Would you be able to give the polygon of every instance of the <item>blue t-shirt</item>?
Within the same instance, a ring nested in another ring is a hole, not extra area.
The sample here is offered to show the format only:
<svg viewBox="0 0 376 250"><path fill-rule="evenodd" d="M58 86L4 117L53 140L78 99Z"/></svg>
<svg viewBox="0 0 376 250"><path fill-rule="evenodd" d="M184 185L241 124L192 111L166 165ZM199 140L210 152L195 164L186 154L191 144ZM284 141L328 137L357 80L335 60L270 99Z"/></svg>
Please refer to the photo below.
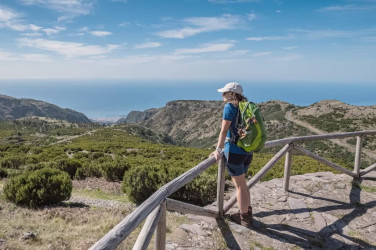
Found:
<svg viewBox="0 0 376 250"><path fill-rule="evenodd" d="M231 121L231 125L230 128L227 133L227 137L230 138L232 137L230 129L232 130L236 137L238 135L237 130L236 123L236 119L238 111L238 107L236 107L231 103L227 103L224 107L223 115L223 119L226 120ZM238 154L250 154L243 149L244 148L239 147L234 143L226 142L224 148L224 152L229 153L227 152Z"/></svg>

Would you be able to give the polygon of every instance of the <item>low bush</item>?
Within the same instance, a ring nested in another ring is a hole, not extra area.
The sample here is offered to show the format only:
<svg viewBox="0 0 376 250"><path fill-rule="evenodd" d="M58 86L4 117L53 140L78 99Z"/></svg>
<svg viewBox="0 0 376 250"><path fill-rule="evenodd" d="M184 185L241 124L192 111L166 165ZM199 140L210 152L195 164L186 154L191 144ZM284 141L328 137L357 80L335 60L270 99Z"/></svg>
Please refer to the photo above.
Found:
<svg viewBox="0 0 376 250"><path fill-rule="evenodd" d="M76 173L77 169L82 167L80 163L77 161L69 159L61 159L52 165L58 169L68 173L72 179L73 179Z"/></svg>
<svg viewBox="0 0 376 250"><path fill-rule="evenodd" d="M6 200L10 201L18 205L32 208L36 208L48 205L53 205L70 198L72 190L72 182L68 174L60 170L48 168L44 168L36 171L27 172L10 179L5 185L3 190Z"/></svg>
<svg viewBox="0 0 376 250"><path fill-rule="evenodd" d="M84 163L82 167L78 168L77 169L75 174L74 179L85 179L89 177L98 177L96 178L102 177L103 173L101 168L99 164L93 163Z"/></svg>
<svg viewBox="0 0 376 250"><path fill-rule="evenodd" d="M183 168L172 168L157 166L136 166L125 172L122 185L122 189L133 202L140 204L148 198L162 186L185 172L187 170ZM213 201L216 196L216 191L217 179L216 175L208 174L204 173L181 188L171 195L171 198L199 205L205 205Z"/></svg>
<svg viewBox="0 0 376 250"><path fill-rule="evenodd" d="M112 161L103 163L100 165L103 176L109 181L120 181L123 179L125 171L129 169L129 168L125 161Z"/></svg>
<svg viewBox="0 0 376 250"><path fill-rule="evenodd" d="M8 156L10 157L6 157L1 161L0 166L4 168L17 169L18 169L23 165L25 164L25 160L24 157L18 156Z"/></svg>
<svg viewBox="0 0 376 250"><path fill-rule="evenodd" d="M0 178L7 178L8 174L6 170L2 168L0 168Z"/></svg>
<svg viewBox="0 0 376 250"><path fill-rule="evenodd" d="M161 171L159 167L151 166L143 166L139 167L137 166L132 168L124 174L124 177L122 185L122 189L128 196L133 202L140 204L145 200L163 185L166 179L166 173Z"/></svg>

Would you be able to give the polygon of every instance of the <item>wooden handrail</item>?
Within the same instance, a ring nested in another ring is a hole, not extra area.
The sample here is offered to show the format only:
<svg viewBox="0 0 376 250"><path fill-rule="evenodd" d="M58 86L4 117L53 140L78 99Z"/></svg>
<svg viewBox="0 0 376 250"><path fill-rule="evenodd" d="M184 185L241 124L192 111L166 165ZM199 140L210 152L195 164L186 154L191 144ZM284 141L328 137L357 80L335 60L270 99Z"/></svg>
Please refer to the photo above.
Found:
<svg viewBox="0 0 376 250"><path fill-rule="evenodd" d="M376 135L376 130L373 130L369 131L364 131L352 132L338 133L319 135L314 135L297 137L293 137L275 140L270 141L266 142L264 148L269 148L273 147L280 146L292 143L299 143L307 141L323 140L328 139L337 139L341 138L352 137L368 135Z"/></svg>
<svg viewBox="0 0 376 250"><path fill-rule="evenodd" d="M158 221L155 249L164 249L165 239L165 215L166 203L168 209L185 213L189 213L198 214L211 217L217 217L221 218L236 202L236 195L231 198L225 205L223 201L225 160L224 158L219 162L217 196L217 201L218 211L212 210L181 202L168 199L166 198L196 177L205 170L215 163L215 158L211 156L199 164L168 183L158 190L89 249L114 249L150 214L141 234L135 245L135 249L145 249L152 235L149 231L154 230L159 217L162 218ZM356 178L364 175L376 169L376 163L363 170L360 170L362 140L365 135L376 135L376 130L364 131L295 137L269 141L265 143L265 148L284 146L253 178L247 182L247 186L250 190L284 155L286 155L283 186L287 192L289 185L290 168L292 163L292 155L291 150L296 150L305 155L310 157L335 169ZM356 150L356 155L354 165L354 172L337 165L295 144L307 141L330 139L346 138L347 137L357 137Z"/></svg>
<svg viewBox="0 0 376 250"><path fill-rule="evenodd" d="M212 156L202 162L173 180L163 186L152 195L123 220L112 229L89 249L95 250L100 249L115 249L135 228L139 226L142 221L158 206L169 196L201 173L215 163L215 158Z"/></svg>

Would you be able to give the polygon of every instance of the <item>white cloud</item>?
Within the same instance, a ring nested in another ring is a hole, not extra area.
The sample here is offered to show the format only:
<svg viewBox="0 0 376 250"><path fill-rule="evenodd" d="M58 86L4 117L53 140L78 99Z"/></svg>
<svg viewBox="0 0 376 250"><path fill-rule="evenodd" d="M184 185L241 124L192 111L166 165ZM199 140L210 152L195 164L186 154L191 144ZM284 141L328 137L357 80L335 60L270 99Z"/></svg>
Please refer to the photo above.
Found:
<svg viewBox="0 0 376 250"><path fill-rule="evenodd" d="M35 5L43 7L49 9L54 10L63 14L63 16L59 17L58 21L68 20L81 15L86 15L90 13L92 9L93 5L93 1L89 0L21 0L19 1L25 5Z"/></svg>
<svg viewBox="0 0 376 250"><path fill-rule="evenodd" d="M265 52L261 52L255 53L252 55L258 57L264 56L267 56L272 54L272 52L266 51Z"/></svg>
<svg viewBox="0 0 376 250"><path fill-rule="evenodd" d="M20 15L12 10L5 8L0 5L0 22L7 22L18 18Z"/></svg>
<svg viewBox="0 0 376 250"><path fill-rule="evenodd" d="M108 36L112 34L111 32L103 31L89 31L90 34L94 36L101 37L103 37Z"/></svg>
<svg viewBox="0 0 376 250"><path fill-rule="evenodd" d="M250 37L246 38L246 40L253 41L263 41L267 40L271 41L282 40L290 39L292 37L284 36L270 36L266 37Z"/></svg>
<svg viewBox="0 0 376 250"><path fill-rule="evenodd" d="M88 0L21 0L22 3L26 5L36 5L51 9L60 12L64 13L68 13L84 15L89 14L92 7L92 1Z"/></svg>
<svg viewBox="0 0 376 250"><path fill-rule="evenodd" d="M81 28L78 30L81 32L88 32L89 31L88 27L85 26Z"/></svg>
<svg viewBox="0 0 376 250"><path fill-rule="evenodd" d="M10 9L5 8L1 6L0 7L0 28L7 28L16 31L21 31L19 32L28 31L32 31L35 33L26 33L22 35L32 36L41 35L38 32L42 31L49 35L55 34L63 30L65 30L65 28L56 26L53 28L45 28L32 24L25 24L23 20L19 19L22 15Z"/></svg>
<svg viewBox="0 0 376 250"><path fill-rule="evenodd" d="M239 17L227 14L220 17L195 17L184 19L183 22L189 26L179 29L169 30L156 33L160 36L166 38L174 38L181 39L201 33L206 32L210 32L214 31L235 29L236 26L240 21Z"/></svg>
<svg viewBox="0 0 376 250"><path fill-rule="evenodd" d="M209 0L209 2L217 4L221 4L234 3L239 3L254 2L258 2L261 0Z"/></svg>
<svg viewBox="0 0 376 250"><path fill-rule="evenodd" d="M180 49L176 50L175 53L175 54L179 55L180 54L193 54L206 53L221 52L229 50L234 45L231 43L221 43L219 44L208 44L199 48Z"/></svg>
<svg viewBox="0 0 376 250"><path fill-rule="evenodd" d="M146 42L148 43L139 44L134 47L137 49L152 48L156 48L162 46L162 44L158 42Z"/></svg>
<svg viewBox="0 0 376 250"><path fill-rule="evenodd" d="M123 22L117 25L121 26L119 27L125 27L130 25L130 22Z"/></svg>
<svg viewBox="0 0 376 250"><path fill-rule="evenodd" d="M59 41L50 40L42 39L36 39L22 38L17 40L21 46L24 46L36 48L43 50L57 53L65 56L71 58L75 57L90 56L94 56L103 55L109 53L120 46L116 45L98 46L92 45L88 45L80 43Z"/></svg>
<svg viewBox="0 0 376 250"><path fill-rule="evenodd" d="M286 50L293 50L297 48L296 46L287 46L289 47L284 47L281 49Z"/></svg>
<svg viewBox="0 0 376 250"><path fill-rule="evenodd" d="M31 26L23 24L20 20L21 14L18 13L8 8L4 7L0 5L0 28L7 28L16 31L23 31L28 30L32 28L35 26Z"/></svg>
<svg viewBox="0 0 376 250"><path fill-rule="evenodd" d="M249 13L248 15L247 13L247 18L251 21L257 19L257 15L253 13Z"/></svg>
<svg viewBox="0 0 376 250"><path fill-rule="evenodd" d="M48 36L59 33L60 31L64 31L65 29L64 27L60 27L56 26L53 28L46 28L41 30L44 31Z"/></svg>
<svg viewBox="0 0 376 250"><path fill-rule="evenodd" d="M319 39L328 38L347 37L352 37L360 35L360 33L362 33L365 31L351 31L333 30L329 29L325 30L312 30L298 29L294 29L296 30L291 30L302 34L303 34L304 37L310 39Z"/></svg>
<svg viewBox="0 0 376 250"><path fill-rule="evenodd" d="M31 24L29 25L30 29L30 30L35 31L37 31L41 29L42 27L37 26L33 24Z"/></svg>
<svg viewBox="0 0 376 250"><path fill-rule="evenodd" d="M272 61L279 62L288 62L295 61L302 58L302 56L298 54L290 54L288 55L280 56L272 58Z"/></svg>
<svg viewBox="0 0 376 250"><path fill-rule="evenodd" d="M5 52L0 50L0 61L20 61L39 62L46 62L51 61L48 55L42 54L21 54L11 53Z"/></svg>
<svg viewBox="0 0 376 250"><path fill-rule="evenodd" d="M376 5L372 4L373 5L368 4L364 5L348 4L346 5L338 5L330 6L323 8L322 8L317 11L325 12L334 11L340 12L338 11L369 11L374 10L376 9Z"/></svg>

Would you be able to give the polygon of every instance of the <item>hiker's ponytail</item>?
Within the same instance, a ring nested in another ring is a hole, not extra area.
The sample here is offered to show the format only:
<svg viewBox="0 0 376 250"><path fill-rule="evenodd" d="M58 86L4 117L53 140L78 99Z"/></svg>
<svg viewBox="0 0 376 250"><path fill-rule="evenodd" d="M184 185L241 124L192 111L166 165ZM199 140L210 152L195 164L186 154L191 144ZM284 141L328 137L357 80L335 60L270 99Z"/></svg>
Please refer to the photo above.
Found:
<svg viewBox="0 0 376 250"><path fill-rule="evenodd" d="M236 100L244 102L245 100L245 102L248 101L246 97L241 94L235 93L235 96Z"/></svg>

